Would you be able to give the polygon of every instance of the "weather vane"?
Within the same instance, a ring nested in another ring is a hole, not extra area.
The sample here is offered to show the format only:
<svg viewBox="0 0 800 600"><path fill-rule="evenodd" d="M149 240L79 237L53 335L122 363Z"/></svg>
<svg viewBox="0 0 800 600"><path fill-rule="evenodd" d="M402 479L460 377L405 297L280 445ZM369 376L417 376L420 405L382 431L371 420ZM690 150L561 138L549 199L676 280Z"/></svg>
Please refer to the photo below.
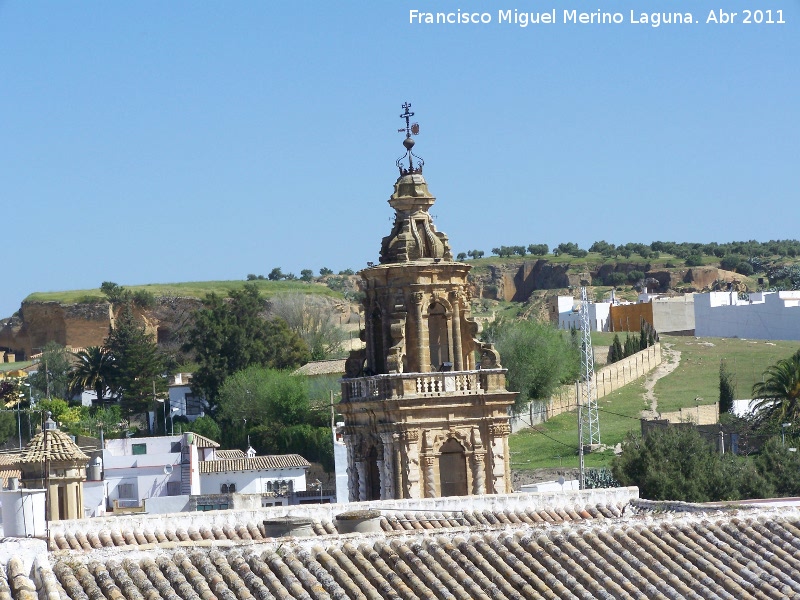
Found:
<svg viewBox="0 0 800 600"><path fill-rule="evenodd" d="M405 132L406 136L403 142L403 144L407 151L405 155L396 160L396 164L400 171L401 176L412 174L421 174L424 163L423 159L413 153L412 149L415 144L412 135L419 135L419 124L410 122L415 113L410 111L411 105L408 101L401 106L405 110L399 117L405 120L405 127L398 129L398 132ZM404 165L406 157L408 160L408 167ZM416 159L416 167L413 160Z"/></svg>
<svg viewBox="0 0 800 600"><path fill-rule="evenodd" d="M415 122L416 123L410 123L410 118L414 116L415 113L410 111L411 104L407 102L401 105L405 112L399 116L405 120L406 124L405 128L398 129L398 132L405 132L407 138L410 138L412 134L417 136L419 133L419 124Z"/></svg>

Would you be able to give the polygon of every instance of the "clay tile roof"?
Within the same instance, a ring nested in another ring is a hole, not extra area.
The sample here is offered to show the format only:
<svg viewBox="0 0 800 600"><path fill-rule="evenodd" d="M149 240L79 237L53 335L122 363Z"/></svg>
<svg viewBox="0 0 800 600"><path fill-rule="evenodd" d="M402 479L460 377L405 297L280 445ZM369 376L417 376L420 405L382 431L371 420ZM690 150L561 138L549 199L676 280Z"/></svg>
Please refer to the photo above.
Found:
<svg viewBox="0 0 800 600"><path fill-rule="evenodd" d="M227 449L225 450L217 450L215 453L216 458L220 460L223 459L231 459L246 458L246 454L242 450L238 449Z"/></svg>
<svg viewBox="0 0 800 600"><path fill-rule="evenodd" d="M203 461L199 463L200 469L200 473L215 473L237 471L255 471L305 467L309 467L310 463L300 455L294 454L283 455L258 456L250 458L240 458Z"/></svg>
<svg viewBox="0 0 800 600"><path fill-rule="evenodd" d="M19 455L15 463L19 465L35 463L44 463L46 457L53 461L85 462L89 460L89 456L82 452L69 435L57 429L42 431L34 436ZM45 450L45 433L47 433L47 447Z"/></svg>
<svg viewBox="0 0 800 600"><path fill-rule="evenodd" d="M335 536L322 511L311 517L313 533L329 537L309 544L301 540L268 538L261 519L277 514L270 509L197 515L172 515L169 520L134 516L127 525L118 519L54 522L52 543L57 550L42 562L35 585L20 564L8 561L8 579L15 581L13 600L23 600L38 590L49 598L95 598L110 590L118 600L162 596L210 597L209 589L223 591L227 600L301 597L310 600L337 598L664 598L739 598L743 599L800 597L800 509L777 510L743 509L733 512L668 512L629 516L627 511L611 519L597 518L551 524L500 523L500 511L512 522L511 515L559 513L559 506L546 507L532 495L527 511L522 502L510 510L501 502L472 513L484 517L493 512L498 524L476 526L444 525L453 513L442 514L417 508L404 518L421 518L433 526ZM147 543L162 547L145 547L124 557L106 548ZM462 502L455 498L446 506L467 509L472 498ZM398 514L391 504L372 503L385 513ZM582 511L579 504L562 508L567 517ZM620 512L620 505L606 504L599 514ZM575 502L590 502L590 494L575 495ZM0 576L0 593L8 589ZM33 590L27 596L17 590Z"/></svg>
<svg viewBox="0 0 800 600"><path fill-rule="evenodd" d="M6 453L0 454L0 481L0 487L4 488L7 487L9 478L14 477L21 478L21 472L19 469L15 469L14 466L17 462L19 458L19 452L14 452L12 453Z"/></svg>
<svg viewBox="0 0 800 600"><path fill-rule="evenodd" d="M346 359L331 359L329 360L315 361L307 363L292 373L298 375L314 376L323 375L343 375L345 372L345 367Z"/></svg>
<svg viewBox="0 0 800 600"><path fill-rule="evenodd" d="M193 444L198 448L219 448L220 444L217 442L206 437L196 433L192 433L193 437Z"/></svg>

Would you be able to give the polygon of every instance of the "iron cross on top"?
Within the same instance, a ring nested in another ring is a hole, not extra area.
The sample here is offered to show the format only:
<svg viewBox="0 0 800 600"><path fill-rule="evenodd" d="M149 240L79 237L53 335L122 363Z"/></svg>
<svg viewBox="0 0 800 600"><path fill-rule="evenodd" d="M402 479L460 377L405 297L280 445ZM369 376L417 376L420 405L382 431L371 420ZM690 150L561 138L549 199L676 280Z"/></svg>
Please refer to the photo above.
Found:
<svg viewBox="0 0 800 600"><path fill-rule="evenodd" d="M407 102L401 105L405 112L399 116L405 120L406 124L405 128L398 129L398 132L405 132L407 138L412 135L418 135L419 131L419 123L410 123L410 118L414 116L415 113L410 111L411 104Z"/></svg>

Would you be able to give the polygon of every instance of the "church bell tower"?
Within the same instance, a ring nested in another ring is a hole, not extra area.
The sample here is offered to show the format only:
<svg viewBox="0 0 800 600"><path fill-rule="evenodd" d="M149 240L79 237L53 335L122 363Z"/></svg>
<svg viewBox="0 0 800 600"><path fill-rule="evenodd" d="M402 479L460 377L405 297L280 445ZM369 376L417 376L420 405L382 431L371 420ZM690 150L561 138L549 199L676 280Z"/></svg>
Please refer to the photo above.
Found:
<svg viewBox="0 0 800 600"><path fill-rule="evenodd" d="M410 103L403 104L405 154L396 161L400 173L388 202L396 214L391 232L382 240L379 264L360 271L366 296L364 300L365 329L360 333L367 347L351 353L342 384L342 401L338 408L345 418L345 441L348 452L348 481L351 501L506 493L511 491L508 443L510 430L508 412L516 394L505 389L505 375L494 347L478 341L479 325L470 317L469 265L454 261L447 235L437 231L429 211L435 202L422 173L424 161L413 152L418 125L411 122Z"/></svg>

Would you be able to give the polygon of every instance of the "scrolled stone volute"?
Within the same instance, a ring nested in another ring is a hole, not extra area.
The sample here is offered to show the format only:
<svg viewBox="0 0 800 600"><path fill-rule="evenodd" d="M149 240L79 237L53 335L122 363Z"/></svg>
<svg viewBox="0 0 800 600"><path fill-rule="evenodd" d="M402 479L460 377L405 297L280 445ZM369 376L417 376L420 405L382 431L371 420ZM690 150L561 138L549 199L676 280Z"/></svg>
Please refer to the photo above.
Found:
<svg viewBox="0 0 800 600"><path fill-rule="evenodd" d="M391 234L382 240L380 259L381 264L439 260L452 261L452 254L447 236L443 232L438 232L428 211L435 202L435 198L430 194L424 177L418 173L402 175L396 182L389 203L396 211L394 224Z"/></svg>

